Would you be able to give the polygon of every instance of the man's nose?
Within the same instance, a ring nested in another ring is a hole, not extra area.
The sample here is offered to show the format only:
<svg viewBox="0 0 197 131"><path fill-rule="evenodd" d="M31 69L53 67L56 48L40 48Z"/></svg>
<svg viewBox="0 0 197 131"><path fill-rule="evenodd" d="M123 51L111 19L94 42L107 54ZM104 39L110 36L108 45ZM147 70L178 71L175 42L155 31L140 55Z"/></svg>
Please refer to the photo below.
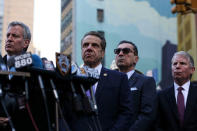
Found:
<svg viewBox="0 0 197 131"><path fill-rule="evenodd" d="M90 43L87 47L87 49L92 49L92 45Z"/></svg>
<svg viewBox="0 0 197 131"><path fill-rule="evenodd" d="M118 55L123 55L124 54L122 50L121 49Z"/></svg>
<svg viewBox="0 0 197 131"><path fill-rule="evenodd" d="M177 63L176 68L180 68L181 64L179 63Z"/></svg>

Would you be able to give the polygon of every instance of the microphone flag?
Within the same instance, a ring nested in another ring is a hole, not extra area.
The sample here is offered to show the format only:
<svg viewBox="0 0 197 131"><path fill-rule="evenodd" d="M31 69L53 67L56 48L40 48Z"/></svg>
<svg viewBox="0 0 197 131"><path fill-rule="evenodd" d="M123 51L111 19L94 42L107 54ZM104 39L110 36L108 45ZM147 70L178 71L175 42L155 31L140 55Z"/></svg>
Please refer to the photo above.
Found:
<svg viewBox="0 0 197 131"><path fill-rule="evenodd" d="M70 56L68 56L64 54L60 53L56 53L56 65L58 70L61 74L63 76L67 76L65 75L70 74L71 70L71 60Z"/></svg>

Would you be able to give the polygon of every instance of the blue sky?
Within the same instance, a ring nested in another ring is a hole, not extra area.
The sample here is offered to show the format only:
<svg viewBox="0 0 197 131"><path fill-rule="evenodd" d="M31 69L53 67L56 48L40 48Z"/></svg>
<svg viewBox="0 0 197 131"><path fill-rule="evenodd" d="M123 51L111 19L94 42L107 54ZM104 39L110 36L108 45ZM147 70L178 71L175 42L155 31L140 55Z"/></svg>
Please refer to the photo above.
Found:
<svg viewBox="0 0 197 131"><path fill-rule="evenodd" d="M176 14L172 14L171 11L171 7L172 9L173 5L171 5L170 0L134 0L137 1L146 1L150 3L151 7L153 7L161 16L172 17L176 17Z"/></svg>

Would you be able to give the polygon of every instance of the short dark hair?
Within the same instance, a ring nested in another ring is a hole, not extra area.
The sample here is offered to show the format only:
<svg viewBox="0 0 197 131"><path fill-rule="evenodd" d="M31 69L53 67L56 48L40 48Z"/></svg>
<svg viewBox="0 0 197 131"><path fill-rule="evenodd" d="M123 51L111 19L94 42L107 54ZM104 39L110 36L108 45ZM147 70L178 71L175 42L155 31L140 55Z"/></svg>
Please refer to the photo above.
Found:
<svg viewBox="0 0 197 131"><path fill-rule="evenodd" d="M106 42L105 38L100 32L96 31L89 31L91 32L87 32L83 37L81 41L81 45L83 40L86 36L91 35L101 38L99 39L101 39L101 44L102 50L106 51L105 50L106 46Z"/></svg>
<svg viewBox="0 0 197 131"><path fill-rule="evenodd" d="M133 47L135 57L136 56L138 56L138 51L137 47L133 42L125 40L123 40L119 42L118 46L124 43L127 43L132 45Z"/></svg>
<svg viewBox="0 0 197 131"><path fill-rule="evenodd" d="M18 25L19 26L23 28L23 38L28 40L31 41L31 33L29 27L23 23L18 21L14 21L10 23L9 22L8 28L13 27ZM26 51L28 47L24 49Z"/></svg>

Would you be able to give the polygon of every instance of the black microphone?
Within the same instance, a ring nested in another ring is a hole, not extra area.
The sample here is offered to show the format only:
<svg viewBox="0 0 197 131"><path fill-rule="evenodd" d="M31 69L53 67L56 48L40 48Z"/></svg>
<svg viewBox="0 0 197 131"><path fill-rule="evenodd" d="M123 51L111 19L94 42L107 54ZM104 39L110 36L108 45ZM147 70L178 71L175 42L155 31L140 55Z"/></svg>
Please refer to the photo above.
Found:
<svg viewBox="0 0 197 131"><path fill-rule="evenodd" d="M52 61L48 61L47 58L43 58L45 59L42 59L43 67L45 70L50 71L54 71L55 73L55 70L54 65ZM51 86L53 90L54 96L57 102L59 102L59 97L55 86L54 82L52 78L49 78Z"/></svg>
<svg viewBox="0 0 197 131"><path fill-rule="evenodd" d="M94 112L94 108L93 105L94 107L92 100L87 96L86 91L83 84L79 84L82 94L82 103L84 108L84 112L88 114L92 114ZM77 64L73 62L72 61L71 68L71 73L72 75L76 75L80 76L87 77L86 74L85 70L79 68Z"/></svg>
<svg viewBox="0 0 197 131"><path fill-rule="evenodd" d="M43 67L42 61L40 57L38 55L32 54L27 52L27 53L22 54L14 57L14 66L16 69L16 71L23 71L30 72L30 74L37 77L38 81L41 91L43 99L43 100L46 114L48 126L49 131L53 130L51 128L51 124L50 120L48 107L47 102L47 98L45 92L45 90L42 77L41 74L42 70L44 70Z"/></svg>
<svg viewBox="0 0 197 131"><path fill-rule="evenodd" d="M84 106L86 110L86 113L91 115L91 120L94 124L96 130L102 131L101 125L98 117L98 111L95 97L95 93L94 93L92 85L94 85L99 79L99 72L96 70L92 68L90 68L87 66L83 66L82 68L78 68L76 75L80 76L87 77L87 79L92 79L93 81L89 86L88 84L89 88L88 91L90 92L91 98L91 99L85 95L83 100ZM82 90L83 94L87 94L86 93L83 89L83 85L82 84L80 85Z"/></svg>

